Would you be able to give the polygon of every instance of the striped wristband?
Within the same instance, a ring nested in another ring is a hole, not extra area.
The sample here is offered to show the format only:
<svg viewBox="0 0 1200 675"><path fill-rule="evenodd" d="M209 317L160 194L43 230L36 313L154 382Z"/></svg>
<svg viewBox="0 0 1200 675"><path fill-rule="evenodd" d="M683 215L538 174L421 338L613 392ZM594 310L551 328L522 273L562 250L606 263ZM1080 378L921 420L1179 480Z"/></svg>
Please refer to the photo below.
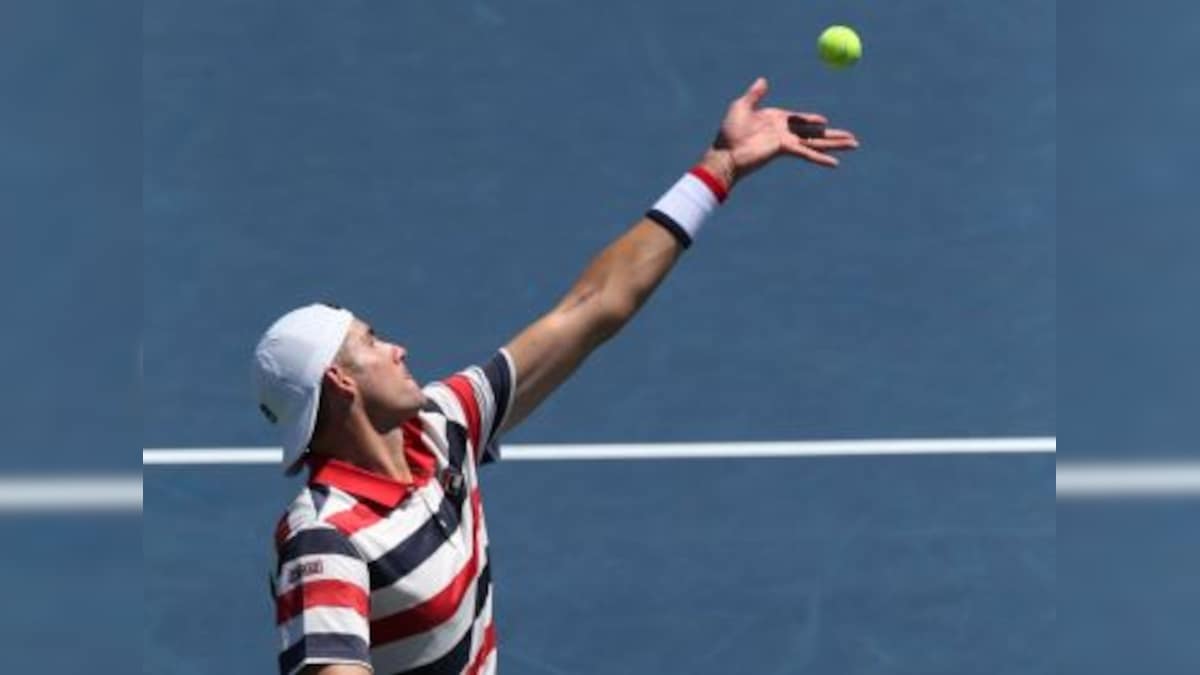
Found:
<svg viewBox="0 0 1200 675"><path fill-rule="evenodd" d="M667 229L685 249L689 247L703 223L719 204L724 202L728 194L727 189L708 171L700 166L695 166L660 198L646 214L648 218Z"/></svg>

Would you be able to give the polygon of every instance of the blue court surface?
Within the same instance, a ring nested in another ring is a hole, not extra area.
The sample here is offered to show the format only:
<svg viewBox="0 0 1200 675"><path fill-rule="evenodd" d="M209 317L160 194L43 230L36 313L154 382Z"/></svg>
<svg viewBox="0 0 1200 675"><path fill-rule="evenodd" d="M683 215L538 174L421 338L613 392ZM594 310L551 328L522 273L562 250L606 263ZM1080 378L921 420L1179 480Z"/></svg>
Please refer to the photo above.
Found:
<svg viewBox="0 0 1200 675"><path fill-rule="evenodd" d="M1055 673L1055 532L1052 457L874 459L515 463L489 468L484 489L492 541L502 671L520 673ZM285 495L273 468L162 469L146 471L145 551L147 560L145 658L157 673L271 672L275 640L266 576L272 524L258 514L272 514Z"/></svg>
<svg viewBox="0 0 1200 675"><path fill-rule="evenodd" d="M324 298L349 307L407 347L414 372L426 381L483 358L557 301L593 254L630 224L700 155L730 101L761 74L772 82L767 104L819 111L858 134L864 146L834 172L782 160L741 185L636 320L507 440L516 443L644 443L868 438L1054 436L1056 431L1055 84L1055 63L1055 4L1033 0L993 3L604 2L288 3L152 0L144 15L144 447L266 447L274 441L251 396L248 361L255 339L274 317L301 303ZM502 463L484 471L485 502L493 543L501 672L522 674L777 673L1047 674L1055 671L1056 528L1053 455ZM155 675L271 673L277 640L266 579L273 523L298 486L267 466L146 467L144 668ZM815 60L815 37L833 22L854 25L867 45L862 64L836 73Z"/></svg>

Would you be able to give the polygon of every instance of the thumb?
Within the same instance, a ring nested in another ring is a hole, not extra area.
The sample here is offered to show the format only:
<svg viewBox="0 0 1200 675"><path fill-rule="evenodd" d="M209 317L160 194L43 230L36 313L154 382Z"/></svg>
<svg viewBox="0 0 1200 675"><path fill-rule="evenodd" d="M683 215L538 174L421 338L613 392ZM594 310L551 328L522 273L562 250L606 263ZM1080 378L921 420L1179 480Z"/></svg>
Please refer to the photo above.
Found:
<svg viewBox="0 0 1200 675"><path fill-rule="evenodd" d="M762 77L758 77L749 87L743 96L743 100L752 108L756 107L767 92L768 88L768 84L766 79Z"/></svg>

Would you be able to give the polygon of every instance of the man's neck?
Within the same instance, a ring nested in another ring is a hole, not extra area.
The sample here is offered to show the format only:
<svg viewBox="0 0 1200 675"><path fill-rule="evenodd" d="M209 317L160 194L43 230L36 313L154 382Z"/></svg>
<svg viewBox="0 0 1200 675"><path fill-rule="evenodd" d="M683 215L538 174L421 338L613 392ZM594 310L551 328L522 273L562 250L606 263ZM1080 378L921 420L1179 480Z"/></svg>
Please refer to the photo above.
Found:
<svg viewBox="0 0 1200 675"><path fill-rule="evenodd" d="M398 426L387 432L381 433L368 423L347 420L347 424L331 429L319 439L314 439L312 450L315 454L341 460L368 471L386 476L400 482L411 482L414 478L404 452L404 440L402 426Z"/></svg>

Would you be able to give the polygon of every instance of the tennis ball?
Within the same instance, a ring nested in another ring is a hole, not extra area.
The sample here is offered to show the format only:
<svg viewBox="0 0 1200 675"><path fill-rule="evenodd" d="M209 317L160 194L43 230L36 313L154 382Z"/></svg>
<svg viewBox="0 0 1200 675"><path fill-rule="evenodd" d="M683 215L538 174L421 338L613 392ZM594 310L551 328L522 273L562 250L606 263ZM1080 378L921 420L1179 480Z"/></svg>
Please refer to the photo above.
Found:
<svg viewBox="0 0 1200 675"><path fill-rule="evenodd" d="M825 63L835 68L845 68L853 65L861 58L862 52L861 40L855 31L849 27L841 25L828 26L818 37L818 51L821 58Z"/></svg>

